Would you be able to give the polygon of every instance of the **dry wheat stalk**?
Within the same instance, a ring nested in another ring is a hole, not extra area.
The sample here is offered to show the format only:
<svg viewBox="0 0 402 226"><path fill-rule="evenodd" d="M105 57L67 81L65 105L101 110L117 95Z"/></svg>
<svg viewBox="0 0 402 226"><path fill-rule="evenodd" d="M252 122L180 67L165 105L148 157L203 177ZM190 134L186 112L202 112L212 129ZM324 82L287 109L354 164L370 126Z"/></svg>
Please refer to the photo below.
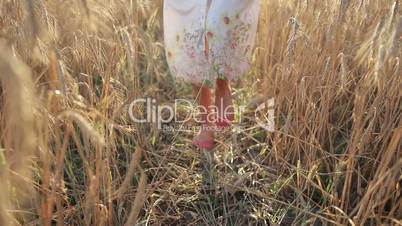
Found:
<svg viewBox="0 0 402 226"><path fill-rule="evenodd" d="M121 32L121 37L124 44L124 48L126 52L127 66L128 72L129 72L127 76L128 76L129 86L130 91L134 91L135 87L136 88L133 83L134 83L134 58L134 49L130 35L127 30L128 29L122 29Z"/></svg>
<svg viewBox="0 0 402 226"><path fill-rule="evenodd" d="M121 200L123 197L124 193L126 193L129 188L131 184L132 179L135 175L136 169L140 169L140 165L139 164L141 160L142 153L142 149L138 147L137 147L135 151L132 155L132 158L128 168L128 170L125 177L123 182L115 193L116 198Z"/></svg>
<svg viewBox="0 0 402 226"><path fill-rule="evenodd" d="M371 51L370 57L374 59L376 57L375 54L376 54L381 40L380 39L383 33L386 19L385 17L382 17L379 23L378 23L374 33L372 37L371 43L370 47Z"/></svg>
<svg viewBox="0 0 402 226"><path fill-rule="evenodd" d="M377 59L374 71L374 80L377 85L380 89L383 89L384 87L384 79L386 79L382 77L383 73L382 72L385 61L386 54L386 50L384 45L380 45L378 52L378 53Z"/></svg>
<svg viewBox="0 0 402 226"><path fill-rule="evenodd" d="M81 115L79 113L72 111L68 110L63 112L58 116L59 119L66 118L67 118L77 123L78 127L82 130L82 135L88 140L99 147L105 147L106 145L105 141L103 136L91 126L90 122Z"/></svg>
<svg viewBox="0 0 402 226"><path fill-rule="evenodd" d="M346 61L344 53L340 53L339 56L340 60L341 72L341 80L340 78L341 84L341 90L345 90L348 81L348 77L349 71L348 66Z"/></svg>
<svg viewBox="0 0 402 226"><path fill-rule="evenodd" d="M292 66L294 63L295 51L296 43L298 36L299 29L300 25L296 18L292 17L293 18L290 18L289 22L292 26L292 30L290 38L288 42L287 52L288 62L288 71L290 71Z"/></svg>
<svg viewBox="0 0 402 226"><path fill-rule="evenodd" d="M402 16L401 16L398 21L396 28L391 38L392 42L391 48L389 52L390 55L396 57L400 57L401 55L401 50L400 45L402 34Z"/></svg>
<svg viewBox="0 0 402 226"><path fill-rule="evenodd" d="M395 0L394 4L392 6L390 13L389 19L387 24L387 28L388 32L392 32L394 25L397 20L399 12L399 0Z"/></svg>
<svg viewBox="0 0 402 226"><path fill-rule="evenodd" d="M142 171L141 176L138 185L137 190L134 201L132 204L130 213L127 220L125 224L125 226L129 226L136 225L139 213L143 207L144 203L146 199L147 175L143 172Z"/></svg>
<svg viewBox="0 0 402 226"><path fill-rule="evenodd" d="M27 205L26 201L35 197L35 193L28 184L31 179L32 158L36 155L36 147L37 137L35 125L36 110L37 104L34 92L34 87L29 67L16 57L9 46L5 43L0 41L0 88L3 92L3 102L0 108L4 113L4 119L0 119L4 124L0 124L0 141L3 142L3 148L2 154L5 161L1 167L0 180L8 186L1 186L0 199L0 224L5 225L13 225L15 224L9 211L16 207L17 202L22 206Z"/></svg>
<svg viewBox="0 0 402 226"><path fill-rule="evenodd" d="M351 0L341 0L340 8L338 18L338 23L342 23L344 20L348 9L349 9L351 2Z"/></svg>
<svg viewBox="0 0 402 226"><path fill-rule="evenodd" d="M29 22L30 20L32 31L32 38L31 40L33 41L40 36L40 28L39 23L37 17L36 17L34 0L26 0L27 4L27 7L30 19Z"/></svg>

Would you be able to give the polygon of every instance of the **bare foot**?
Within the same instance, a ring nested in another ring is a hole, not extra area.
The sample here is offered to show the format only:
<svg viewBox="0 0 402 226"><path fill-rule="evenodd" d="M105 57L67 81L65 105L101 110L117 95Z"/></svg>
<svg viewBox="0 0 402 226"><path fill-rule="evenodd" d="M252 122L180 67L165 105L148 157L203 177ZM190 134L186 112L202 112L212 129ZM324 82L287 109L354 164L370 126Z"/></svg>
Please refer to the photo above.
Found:
<svg viewBox="0 0 402 226"><path fill-rule="evenodd" d="M206 111L201 113L202 125L201 129L198 135L194 138L193 143L196 146L202 149L212 150L214 147L214 135L213 130L209 127L214 124L213 123L209 117L211 112L212 112L211 106L213 106L212 101L212 91L209 87L205 86L196 86L195 84L194 88L194 92L198 92L198 98L197 98L200 105Z"/></svg>
<svg viewBox="0 0 402 226"><path fill-rule="evenodd" d="M201 130L195 138L194 138L192 143L199 148L202 149L212 150L214 147L215 146L214 141L214 135L213 131L205 129L201 129Z"/></svg>
<svg viewBox="0 0 402 226"><path fill-rule="evenodd" d="M218 80L217 83L216 93L215 100L215 104L218 110L217 114L217 118L216 125L221 128L226 128L230 127L234 119L234 112L233 99L231 94L230 87L228 82L223 80Z"/></svg>

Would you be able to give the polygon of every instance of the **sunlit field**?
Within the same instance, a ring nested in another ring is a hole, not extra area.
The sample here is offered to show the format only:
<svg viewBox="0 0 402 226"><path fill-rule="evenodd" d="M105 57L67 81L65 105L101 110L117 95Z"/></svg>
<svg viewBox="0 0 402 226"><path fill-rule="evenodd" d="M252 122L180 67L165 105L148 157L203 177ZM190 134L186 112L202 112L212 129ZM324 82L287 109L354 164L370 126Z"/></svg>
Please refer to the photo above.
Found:
<svg viewBox="0 0 402 226"><path fill-rule="evenodd" d="M193 100L191 85L174 80L167 66L163 41L162 0L0 0L0 226L25 225L268 225L402 225L402 74L400 62L402 53L402 6L399 0L262 0L262 9L251 71L242 81L232 84L236 105L244 109L232 130L220 133L216 138L217 146L212 154L194 147L190 142L197 130L163 130L155 123L134 123L129 114L130 103L139 98L155 98L159 104L172 105L177 98ZM261 124L264 114L274 110L274 132L267 131ZM268 100L274 100L274 105L255 115L255 110ZM146 115L145 106L136 106L132 111L137 115ZM176 114L182 115L191 110L189 106L182 106ZM188 121L179 126L194 127L194 122ZM178 126L174 121L163 124Z"/></svg>

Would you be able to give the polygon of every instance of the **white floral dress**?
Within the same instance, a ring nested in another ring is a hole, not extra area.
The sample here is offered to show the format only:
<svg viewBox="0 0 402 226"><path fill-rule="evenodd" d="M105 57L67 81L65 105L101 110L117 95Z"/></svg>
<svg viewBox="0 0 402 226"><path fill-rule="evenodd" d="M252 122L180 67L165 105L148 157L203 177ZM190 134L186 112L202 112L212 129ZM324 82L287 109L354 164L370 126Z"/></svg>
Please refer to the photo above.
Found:
<svg viewBox="0 0 402 226"><path fill-rule="evenodd" d="M256 34L260 7L260 0L164 0L164 36L167 60L171 71L174 76L179 77L192 84L214 86L217 78L232 80L241 78L250 69L250 58L253 47Z"/></svg>

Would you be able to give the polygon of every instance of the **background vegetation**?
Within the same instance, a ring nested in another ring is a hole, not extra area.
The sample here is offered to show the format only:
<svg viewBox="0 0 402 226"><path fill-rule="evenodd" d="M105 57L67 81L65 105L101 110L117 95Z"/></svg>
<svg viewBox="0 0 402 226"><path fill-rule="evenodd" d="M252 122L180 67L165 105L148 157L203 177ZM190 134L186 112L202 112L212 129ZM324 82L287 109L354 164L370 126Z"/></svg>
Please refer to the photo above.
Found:
<svg viewBox="0 0 402 226"><path fill-rule="evenodd" d="M399 0L262 0L263 5L256 48L253 57L254 66L247 77L233 89L238 105L248 106L243 121L233 132L220 135L217 139L216 157L213 161L191 145L192 132L177 131L173 133L158 130L155 124L133 124L127 115L127 106L135 97L156 97L160 103L172 103L174 98L191 98L190 86L173 81L164 59L161 1L141 0L26 0L0 0L0 225L135 225L166 225L170 224L201 225L401 225L402 214L401 177L402 161L402 75L400 67L402 23ZM271 97L275 97L276 131L269 134L256 124L253 111L256 105Z"/></svg>

